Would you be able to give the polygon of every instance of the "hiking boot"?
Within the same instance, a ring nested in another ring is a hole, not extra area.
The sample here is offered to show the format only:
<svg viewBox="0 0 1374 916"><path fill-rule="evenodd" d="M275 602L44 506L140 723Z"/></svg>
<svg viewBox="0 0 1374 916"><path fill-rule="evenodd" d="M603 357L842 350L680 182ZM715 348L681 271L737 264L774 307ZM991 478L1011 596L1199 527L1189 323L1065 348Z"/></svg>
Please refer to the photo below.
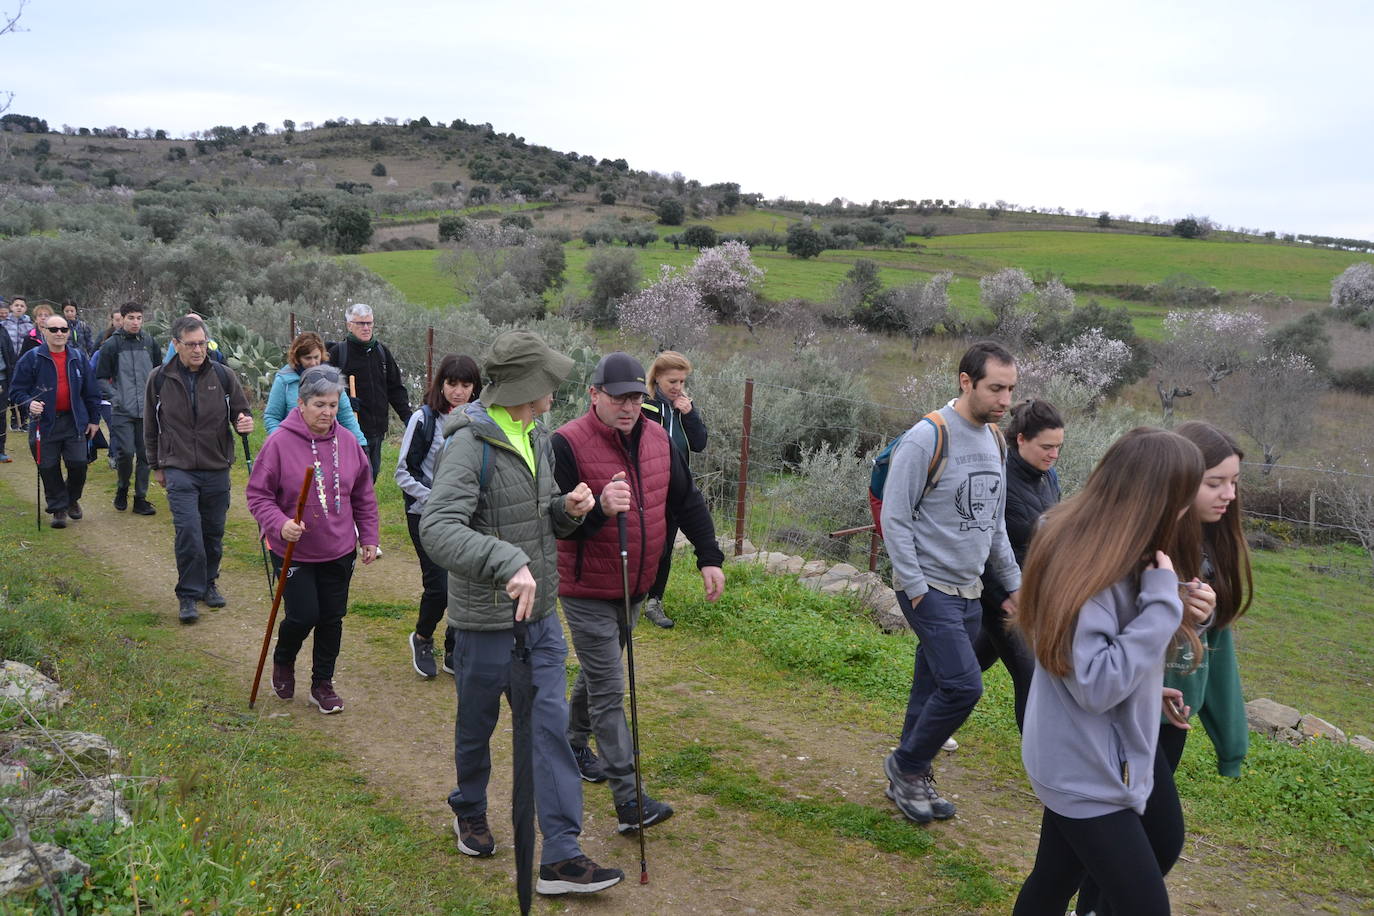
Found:
<svg viewBox="0 0 1374 916"><path fill-rule="evenodd" d="M454 675L453 658L452 652L444 652L441 669L445 674Z"/></svg>
<svg viewBox="0 0 1374 916"><path fill-rule="evenodd" d="M82 519L83 515L79 501L72 501L69 505L67 512L68 515L71 520L78 520Z"/></svg>
<svg viewBox="0 0 1374 916"><path fill-rule="evenodd" d="M156 509L147 499L135 497L133 508L133 514L143 516L149 516L156 515Z"/></svg>
<svg viewBox="0 0 1374 916"><path fill-rule="evenodd" d="M310 704L316 706L322 714L331 714L341 712L343 708L343 702L336 692L330 680L312 684L309 699Z"/></svg>
<svg viewBox="0 0 1374 916"><path fill-rule="evenodd" d="M606 781L607 777L602 762L589 746L572 747L581 779L590 783L600 783Z"/></svg>
<svg viewBox="0 0 1374 916"><path fill-rule="evenodd" d="M67 527L68 515L66 511L58 511L53 513L50 523L51 528L60 529Z"/></svg>
<svg viewBox="0 0 1374 916"><path fill-rule="evenodd" d="M434 658L434 646L433 639L420 637L417 633L413 632L409 637L409 644L412 656L412 664L417 673L426 678L433 678L438 674Z"/></svg>
<svg viewBox="0 0 1374 916"><path fill-rule="evenodd" d="M894 801L903 815L917 823L928 823L933 819L948 819L955 815L955 806L940 796L934 786L934 777L930 770L920 774L911 774L899 770L893 755L889 755L884 761L884 769L889 781L885 794Z"/></svg>
<svg viewBox="0 0 1374 916"><path fill-rule="evenodd" d="M295 685L294 668L292 664L278 663L274 661L271 676L272 687L278 697L283 700L291 700L294 696Z"/></svg>
<svg viewBox="0 0 1374 916"><path fill-rule="evenodd" d="M953 752L958 750L959 746L958 742L951 736L942 744L942 749L947 752Z"/></svg>
<svg viewBox="0 0 1374 916"><path fill-rule="evenodd" d="M643 827L648 827L667 820L673 815L673 809L668 804L654 800L647 795L643 795L644 807ZM638 805L635 800L615 807L618 821L618 831L623 835L636 833L639 829Z"/></svg>
<svg viewBox="0 0 1374 916"><path fill-rule="evenodd" d="M125 511L128 507L128 491L127 487L117 488L113 501L113 507L118 511Z"/></svg>
<svg viewBox="0 0 1374 916"><path fill-rule="evenodd" d="M669 629L673 627L675 622L667 616L663 609L661 599L655 598L650 598L645 601L644 613L645 617L660 628Z"/></svg>
<svg viewBox="0 0 1374 916"><path fill-rule="evenodd" d="M216 609L225 607L227 603L225 596L219 591L214 583L210 583L206 589L203 600L208 607Z"/></svg>
<svg viewBox="0 0 1374 916"><path fill-rule="evenodd" d="M567 893L594 893L617 884L624 879L624 873L619 869L601 867L583 854L554 864L541 864L535 890L542 895L557 895Z"/></svg>
<svg viewBox="0 0 1374 916"><path fill-rule="evenodd" d="M459 851L466 855L476 857L487 857L493 854L495 847L495 842L487 821L485 813L464 818L455 814L453 827Z"/></svg>
<svg viewBox="0 0 1374 916"><path fill-rule="evenodd" d="M196 622L200 616L194 599L187 597L180 597L178 616L180 621L185 624L190 624Z"/></svg>

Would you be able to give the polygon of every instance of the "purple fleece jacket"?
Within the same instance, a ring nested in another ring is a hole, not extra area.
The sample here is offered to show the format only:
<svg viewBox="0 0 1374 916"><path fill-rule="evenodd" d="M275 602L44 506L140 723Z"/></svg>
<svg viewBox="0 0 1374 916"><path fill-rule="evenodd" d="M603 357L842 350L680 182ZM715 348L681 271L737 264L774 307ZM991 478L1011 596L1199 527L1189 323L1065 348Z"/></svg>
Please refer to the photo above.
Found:
<svg viewBox="0 0 1374 916"><path fill-rule="evenodd" d="M279 533L283 524L292 519L306 469L315 464L310 442L314 439L320 463L302 518L305 529L292 557L298 562L323 562L337 559L354 551L358 545L377 545L379 533L377 506L368 458L352 433L335 423L324 437L312 436L298 409L290 412L273 434L266 439L256 459L247 488L247 505L267 538L269 548L280 557L287 548ZM333 436L338 438L340 512L335 509ZM320 503L320 486L322 482L328 513Z"/></svg>

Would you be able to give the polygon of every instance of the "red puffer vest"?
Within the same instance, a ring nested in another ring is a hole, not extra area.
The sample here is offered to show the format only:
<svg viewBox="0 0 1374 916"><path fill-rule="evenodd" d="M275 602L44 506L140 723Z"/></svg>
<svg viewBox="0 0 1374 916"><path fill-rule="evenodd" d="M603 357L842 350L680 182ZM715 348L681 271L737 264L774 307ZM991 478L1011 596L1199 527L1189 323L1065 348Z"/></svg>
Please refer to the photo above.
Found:
<svg viewBox="0 0 1374 916"><path fill-rule="evenodd" d="M647 594L656 576L666 537L666 506L671 474L671 444L663 428L640 417L639 427L638 463L634 463L617 430L603 424L592 411L561 426L556 432L570 445L581 478L597 496L618 472L625 471L632 490L632 507L627 516L629 579L631 595ZM618 526L610 519L597 534L586 540L558 540L559 595L568 597L616 600L622 597Z"/></svg>

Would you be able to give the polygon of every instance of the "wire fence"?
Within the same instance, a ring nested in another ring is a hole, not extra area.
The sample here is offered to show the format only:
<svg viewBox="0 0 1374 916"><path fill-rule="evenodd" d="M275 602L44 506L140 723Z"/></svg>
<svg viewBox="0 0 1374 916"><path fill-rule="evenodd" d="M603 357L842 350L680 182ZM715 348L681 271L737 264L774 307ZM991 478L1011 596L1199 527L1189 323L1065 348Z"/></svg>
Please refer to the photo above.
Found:
<svg viewBox="0 0 1374 916"><path fill-rule="evenodd" d="M867 490L872 455L885 443L912 425L925 412L957 394L952 381L946 394L934 393L937 403L880 402L840 392L778 382L746 372L697 372L689 378L689 391L710 431L706 451L691 456L692 469L722 534L734 541L886 571L888 562L880 541L871 535ZM1300 465L1245 462L1245 517L1287 538L1296 537L1318 544L1351 540L1356 531L1332 497L1339 483L1351 481L1374 488L1374 474ZM468 314L463 320L424 325L409 319L398 322L388 317L388 342L416 404L443 355L464 352L480 359L500 329ZM547 420L551 429L587 410L586 390L601 348L585 329L560 319L548 319L538 327L554 348L574 355L575 369L558 392ZM1070 441L1059 466L1068 491L1079 485L1114 435L1077 447L1070 428ZM336 314L293 314L277 328L277 335L314 328L343 337L342 319ZM1370 565L1340 551L1331 551L1332 560L1319 568L1334 575L1370 576Z"/></svg>

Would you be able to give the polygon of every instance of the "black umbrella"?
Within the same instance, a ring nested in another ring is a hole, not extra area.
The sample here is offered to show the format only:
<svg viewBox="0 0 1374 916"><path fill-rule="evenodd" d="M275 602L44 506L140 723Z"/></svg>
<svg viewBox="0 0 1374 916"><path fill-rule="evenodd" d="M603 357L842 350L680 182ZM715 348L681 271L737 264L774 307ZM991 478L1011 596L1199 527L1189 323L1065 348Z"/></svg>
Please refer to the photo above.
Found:
<svg viewBox="0 0 1374 916"><path fill-rule="evenodd" d="M514 831L517 891L522 914L529 914L532 902L534 849L535 845L535 816L532 711L534 699L534 688L525 621L515 621L509 685L509 698L512 714L513 741L512 821Z"/></svg>

